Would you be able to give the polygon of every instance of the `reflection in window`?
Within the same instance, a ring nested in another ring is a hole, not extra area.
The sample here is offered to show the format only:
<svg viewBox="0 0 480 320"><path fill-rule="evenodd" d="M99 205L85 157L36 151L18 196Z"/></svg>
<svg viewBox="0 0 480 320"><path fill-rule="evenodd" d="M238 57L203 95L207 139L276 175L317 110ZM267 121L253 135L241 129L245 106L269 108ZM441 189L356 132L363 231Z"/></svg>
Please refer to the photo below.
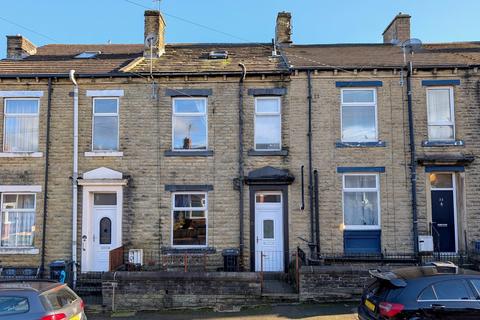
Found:
<svg viewBox="0 0 480 320"><path fill-rule="evenodd" d="M186 194L181 193L177 194L173 194L173 208L172 212L173 218L173 235L172 244L176 246L205 246L207 243L206 233L207 235L207 224L206 219L207 213L206 194L204 193Z"/></svg>
<svg viewBox="0 0 480 320"><path fill-rule="evenodd" d="M94 205L116 205L117 199L117 194L115 193L94 193Z"/></svg>
<svg viewBox="0 0 480 320"><path fill-rule="evenodd" d="M2 197L1 238L0 247L33 247L35 227L35 194L3 194Z"/></svg>
<svg viewBox="0 0 480 320"><path fill-rule="evenodd" d="M431 173L429 177L430 182L432 188L453 188L452 174L444 173Z"/></svg>
<svg viewBox="0 0 480 320"><path fill-rule="evenodd" d="M255 150L281 150L281 117L280 98L264 97L259 97L255 99L255 139Z"/></svg>
<svg viewBox="0 0 480 320"><path fill-rule="evenodd" d="M206 98L175 98L173 101L173 117L172 121L173 129L173 149L178 150L188 150L192 149L197 150L207 150L207 115Z"/></svg>
<svg viewBox="0 0 480 320"><path fill-rule="evenodd" d="M118 150L118 142L119 138L118 133L118 99L110 98L94 98L93 103L93 151L113 151Z"/></svg>
<svg viewBox="0 0 480 320"><path fill-rule="evenodd" d="M436 295L439 300L466 300L470 299L470 295L467 288L465 287L465 283L461 280L451 280L439 282L433 285Z"/></svg>
<svg viewBox="0 0 480 320"><path fill-rule="evenodd" d="M33 152L38 151L39 117L39 99L5 99L4 130L4 144L3 148L5 152Z"/></svg>
<svg viewBox="0 0 480 320"><path fill-rule="evenodd" d="M111 220L107 217L103 217L100 221L99 227L100 229L99 235L100 233L100 238L99 243L102 244L111 244L111 230L112 232L111 224L112 224Z"/></svg>
<svg viewBox="0 0 480 320"><path fill-rule="evenodd" d="M28 312L29 310L29 306L28 299L24 297L10 296L1 296L0 299L0 317L3 316L11 315Z"/></svg>
<svg viewBox="0 0 480 320"><path fill-rule="evenodd" d="M256 196L256 203L280 203L281 201L281 195L279 194L271 194L257 193Z"/></svg>
<svg viewBox="0 0 480 320"><path fill-rule="evenodd" d="M376 91L373 89L343 89L342 94L341 121L342 125L342 141L347 142L360 142L377 141L376 106Z"/></svg>
<svg viewBox="0 0 480 320"><path fill-rule="evenodd" d="M344 215L344 223L345 227L368 228L379 226L379 200L378 179L378 175L344 175L343 192L343 199L344 203L343 207Z"/></svg>

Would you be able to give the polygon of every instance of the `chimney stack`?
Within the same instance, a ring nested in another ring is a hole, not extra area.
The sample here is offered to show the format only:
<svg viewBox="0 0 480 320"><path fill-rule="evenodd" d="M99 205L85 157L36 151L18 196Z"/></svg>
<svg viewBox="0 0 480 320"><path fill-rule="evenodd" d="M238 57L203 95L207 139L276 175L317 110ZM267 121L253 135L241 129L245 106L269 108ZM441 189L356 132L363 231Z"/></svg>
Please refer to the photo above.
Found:
<svg viewBox="0 0 480 320"><path fill-rule="evenodd" d="M165 32L166 24L164 19L159 10L147 10L144 14L145 19L144 32L144 41L145 45L144 50L144 57L149 57L152 55L153 58L157 58L161 56L165 51Z"/></svg>
<svg viewBox="0 0 480 320"><path fill-rule="evenodd" d="M7 36L7 59L11 59L18 60L36 54L37 47L27 39L20 35L16 35L14 36Z"/></svg>
<svg viewBox="0 0 480 320"><path fill-rule="evenodd" d="M292 36L291 14L290 12L279 12L277 16L276 24L275 37L276 43L280 45L281 44L286 44L288 45L292 43L291 34Z"/></svg>
<svg viewBox="0 0 480 320"><path fill-rule="evenodd" d="M404 14L400 12L390 23L387 27L383 33L383 43L390 43L394 44L401 43L411 38L410 33L410 20L411 16L407 14Z"/></svg>

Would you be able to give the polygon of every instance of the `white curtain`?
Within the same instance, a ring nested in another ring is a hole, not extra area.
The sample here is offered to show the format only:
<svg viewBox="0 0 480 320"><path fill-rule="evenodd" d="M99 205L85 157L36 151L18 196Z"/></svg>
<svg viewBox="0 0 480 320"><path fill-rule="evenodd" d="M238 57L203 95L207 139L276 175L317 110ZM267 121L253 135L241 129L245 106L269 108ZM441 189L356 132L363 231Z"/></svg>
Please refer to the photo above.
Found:
<svg viewBox="0 0 480 320"><path fill-rule="evenodd" d="M38 133L39 129L38 118L38 100L7 100L6 113L5 112L4 145L4 152L31 152L38 151Z"/></svg>

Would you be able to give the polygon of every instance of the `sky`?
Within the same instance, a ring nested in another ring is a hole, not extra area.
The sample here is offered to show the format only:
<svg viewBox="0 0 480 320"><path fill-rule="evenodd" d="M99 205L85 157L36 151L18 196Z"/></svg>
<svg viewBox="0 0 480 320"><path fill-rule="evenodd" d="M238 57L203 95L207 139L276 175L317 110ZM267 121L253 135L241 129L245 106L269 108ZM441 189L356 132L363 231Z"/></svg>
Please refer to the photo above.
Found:
<svg viewBox="0 0 480 320"><path fill-rule="evenodd" d="M288 11L292 13L293 41L299 44L312 43L369 43L382 41L381 35L385 28L395 15L401 12L411 14L412 36L426 42L480 41L480 20L478 16L480 9L480 0L272 0L162 0L161 2L149 0L80 0L75 1L55 0L0 0L0 58L4 58L6 53L6 35L22 34L38 46L53 43L143 43L143 13L146 8L161 8L167 23L166 39L168 43L213 42L270 42L274 34L276 14L281 11Z"/></svg>

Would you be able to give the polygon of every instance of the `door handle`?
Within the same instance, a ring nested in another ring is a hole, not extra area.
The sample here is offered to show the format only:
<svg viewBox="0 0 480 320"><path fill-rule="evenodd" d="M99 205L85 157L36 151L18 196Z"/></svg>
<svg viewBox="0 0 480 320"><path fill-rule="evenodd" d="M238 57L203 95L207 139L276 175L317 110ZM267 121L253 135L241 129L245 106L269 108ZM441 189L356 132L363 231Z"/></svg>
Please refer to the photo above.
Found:
<svg viewBox="0 0 480 320"><path fill-rule="evenodd" d="M95 234L93 234L93 239L92 239L94 243L95 241Z"/></svg>
<svg viewBox="0 0 480 320"><path fill-rule="evenodd" d="M85 236L84 234L82 237L82 251L86 251L85 245L87 238L86 234Z"/></svg>
<svg viewBox="0 0 480 320"><path fill-rule="evenodd" d="M432 304L431 307L434 310L443 310L445 309L445 305L436 304Z"/></svg>
<svg viewBox="0 0 480 320"><path fill-rule="evenodd" d="M256 243L260 242L259 241L259 239L257 235L256 237Z"/></svg>

